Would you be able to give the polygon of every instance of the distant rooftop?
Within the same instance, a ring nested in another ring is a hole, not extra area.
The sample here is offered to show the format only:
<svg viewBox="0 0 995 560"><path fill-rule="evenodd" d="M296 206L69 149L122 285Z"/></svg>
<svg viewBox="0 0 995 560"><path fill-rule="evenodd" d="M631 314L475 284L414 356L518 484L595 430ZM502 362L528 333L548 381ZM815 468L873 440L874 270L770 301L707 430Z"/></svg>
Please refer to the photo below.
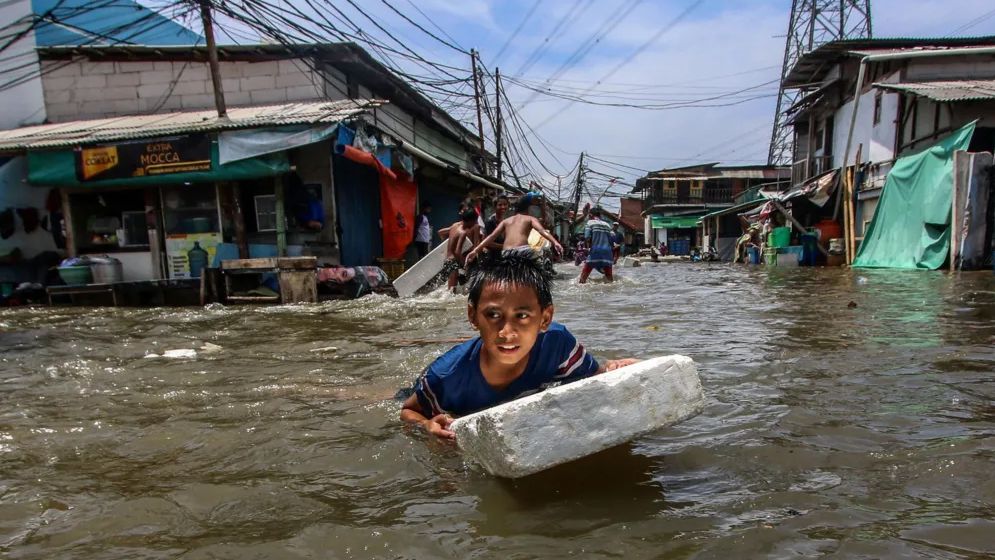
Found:
<svg viewBox="0 0 995 560"><path fill-rule="evenodd" d="M201 35L132 0L106 0L98 3L93 0L32 0L33 13L44 20L35 30L36 44L41 47L125 44L153 45L158 46L203 44L203 39Z"/></svg>

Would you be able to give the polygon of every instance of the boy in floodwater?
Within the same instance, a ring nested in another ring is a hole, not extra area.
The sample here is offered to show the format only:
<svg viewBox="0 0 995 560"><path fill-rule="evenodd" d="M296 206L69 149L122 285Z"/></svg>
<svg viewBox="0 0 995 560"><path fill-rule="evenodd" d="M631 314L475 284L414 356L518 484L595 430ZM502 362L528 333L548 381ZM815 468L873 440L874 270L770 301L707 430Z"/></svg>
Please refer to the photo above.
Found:
<svg viewBox="0 0 995 560"><path fill-rule="evenodd" d="M504 240L501 252L534 252L529 243L528 239L533 230L551 243L557 255L561 255L563 250L560 244L542 225L537 218L527 214L533 200L527 196L523 196L516 205L516 214L501 221L495 230L490 233L467 257L468 262L473 261L481 251L503 236Z"/></svg>
<svg viewBox="0 0 995 560"><path fill-rule="evenodd" d="M480 335L451 349L428 366L414 385L414 393L405 400L400 416L403 421L419 425L432 435L446 439L454 439L455 435L449 428L454 416L465 415L553 387L635 363L634 359L610 360L600 365L564 326L553 322L554 308L551 291L551 277L534 254L510 253L493 259L484 259L470 272L467 314L470 324Z"/></svg>
<svg viewBox="0 0 995 560"><path fill-rule="evenodd" d="M447 286L450 291L455 291L460 275L461 269L465 267L467 255L471 250L462 251L465 240L470 239L471 249L479 244L481 236L478 221L478 215L475 210L469 209L462 212L460 216L461 220L444 229L440 229L439 236L448 240L446 259L443 268L443 273L448 277Z"/></svg>

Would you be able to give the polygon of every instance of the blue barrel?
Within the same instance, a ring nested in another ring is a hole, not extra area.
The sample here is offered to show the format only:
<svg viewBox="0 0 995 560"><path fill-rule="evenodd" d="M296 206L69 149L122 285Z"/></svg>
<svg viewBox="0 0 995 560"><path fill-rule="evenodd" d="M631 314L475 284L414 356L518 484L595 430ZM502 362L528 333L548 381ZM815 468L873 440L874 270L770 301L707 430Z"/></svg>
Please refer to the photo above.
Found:
<svg viewBox="0 0 995 560"><path fill-rule="evenodd" d="M816 235L806 233L801 236L802 250L802 255L799 264L803 266L815 266L818 251L817 247L818 239Z"/></svg>
<svg viewBox="0 0 995 560"><path fill-rule="evenodd" d="M756 246L751 246L747 248L749 259L749 264L756 265L761 264L761 255L760 248Z"/></svg>

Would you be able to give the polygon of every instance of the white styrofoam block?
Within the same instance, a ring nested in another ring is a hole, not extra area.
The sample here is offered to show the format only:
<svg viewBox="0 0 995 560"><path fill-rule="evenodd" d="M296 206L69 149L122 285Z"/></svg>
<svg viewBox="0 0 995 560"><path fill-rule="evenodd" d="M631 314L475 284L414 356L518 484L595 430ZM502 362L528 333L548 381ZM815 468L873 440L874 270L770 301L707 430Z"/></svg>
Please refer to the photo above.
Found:
<svg viewBox="0 0 995 560"><path fill-rule="evenodd" d="M695 364L688 356L670 355L642 361L623 368L557 387L457 419L451 426L464 456L478 463L491 475L509 478L520 478L631 440L642 434L683 421L700 413L704 406L704 396Z"/></svg>
<svg viewBox="0 0 995 560"><path fill-rule="evenodd" d="M445 240L392 282L399 297L404 298L411 297L441 272L447 255L448 240ZM472 245L468 239L464 239L464 251L468 250Z"/></svg>

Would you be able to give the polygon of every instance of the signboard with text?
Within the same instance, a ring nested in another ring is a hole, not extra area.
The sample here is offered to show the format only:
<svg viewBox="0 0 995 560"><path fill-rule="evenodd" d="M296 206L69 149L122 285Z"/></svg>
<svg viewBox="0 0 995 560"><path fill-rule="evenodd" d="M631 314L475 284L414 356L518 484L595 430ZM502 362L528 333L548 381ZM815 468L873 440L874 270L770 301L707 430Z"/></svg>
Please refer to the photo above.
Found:
<svg viewBox="0 0 995 560"><path fill-rule="evenodd" d="M76 151L76 168L77 178L80 182L204 171L211 171L211 141L207 135L190 135L157 139L153 141L142 141L100 146L85 147Z"/></svg>

